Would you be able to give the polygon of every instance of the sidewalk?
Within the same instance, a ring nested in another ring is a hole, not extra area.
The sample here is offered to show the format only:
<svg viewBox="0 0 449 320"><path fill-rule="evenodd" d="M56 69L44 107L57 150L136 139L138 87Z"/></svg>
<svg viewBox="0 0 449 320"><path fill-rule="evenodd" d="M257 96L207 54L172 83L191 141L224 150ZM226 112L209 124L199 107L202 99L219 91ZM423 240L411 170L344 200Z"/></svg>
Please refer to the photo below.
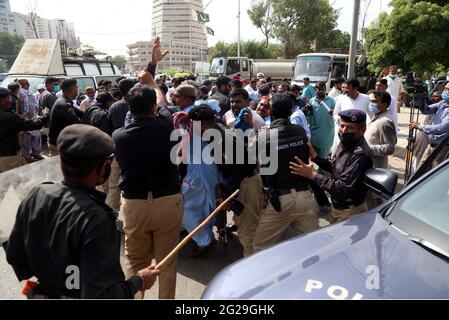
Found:
<svg viewBox="0 0 449 320"><path fill-rule="evenodd" d="M402 107L401 109L401 113L398 114L399 125L400 129L400 133L398 133L398 141L395 152L394 157L400 158L405 160L407 151L408 139L409 134L410 112L410 108ZM421 115L419 120L424 119L425 115Z"/></svg>

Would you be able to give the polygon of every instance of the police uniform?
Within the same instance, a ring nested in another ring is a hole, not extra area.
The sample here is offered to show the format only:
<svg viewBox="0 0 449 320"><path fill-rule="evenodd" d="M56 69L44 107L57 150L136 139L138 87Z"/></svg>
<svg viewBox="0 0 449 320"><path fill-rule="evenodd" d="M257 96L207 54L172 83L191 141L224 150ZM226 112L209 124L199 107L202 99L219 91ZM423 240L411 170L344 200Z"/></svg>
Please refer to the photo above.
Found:
<svg viewBox="0 0 449 320"><path fill-rule="evenodd" d="M276 130L278 135L277 148L278 167L276 173L270 176L263 176L263 181L271 202L261 216L254 240L255 251L259 251L275 244L279 241L286 229L290 226L299 234L311 232L319 228L317 213L317 206L310 188L310 180L293 175L289 170L290 164L297 156L305 163L309 162L308 139L305 129L292 124L288 118L273 120L268 135L267 149L271 150L270 144L275 143L272 139L274 130ZM291 110L291 101L289 95L275 95L272 100L272 110L287 111ZM270 160L275 161L276 157L270 154Z"/></svg>
<svg viewBox="0 0 449 320"><path fill-rule="evenodd" d="M0 109L0 173L19 167L25 164L24 159L19 154L20 147L18 137L18 133L24 131L40 130L47 121L48 116L42 117L29 121L19 117L15 112L8 108L9 109ZM0 88L0 99L4 99L11 95L10 89Z"/></svg>
<svg viewBox="0 0 449 320"><path fill-rule="evenodd" d="M338 222L360 213L366 212L368 209L366 201L368 191L363 182L363 178L366 171L373 168L372 152L364 137L362 137L350 145L344 145L340 143L331 161L317 157L314 162L324 170L332 174L330 177L318 174L315 179L315 183L324 190L330 193L333 205L332 216L333 222ZM353 109L338 113L342 120L352 123L362 124L366 123L366 114L361 111Z"/></svg>
<svg viewBox="0 0 449 320"><path fill-rule="evenodd" d="M81 123L84 117L84 113L73 105L73 101L71 101L62 96L55 103L51 111L49 130L49 141L48 139L49 146L50 156L54 156L58 155L58 151L56 146L58 137L61 131L68 126Z"/></svg>
<svg viewBox="0 0 449 320"><path fill-rule="evenodd" d="M44 297L54 299L63 298L86 299L131 299L143 286L143 279L136 275L126 281L120 263L121 235L116 225L118 215L104 203L106 195L80 183L66 179L63 183L43 184L33 189L20 206L14 228L6 248L8 263L12 265L20 282L36 276L39 285L34 291L34 298ZM58 141L58 147L63 161L73 166L88 162L106 162L114 152L111 138L96 128L83 125L73 125L61 132Z"/></svg>

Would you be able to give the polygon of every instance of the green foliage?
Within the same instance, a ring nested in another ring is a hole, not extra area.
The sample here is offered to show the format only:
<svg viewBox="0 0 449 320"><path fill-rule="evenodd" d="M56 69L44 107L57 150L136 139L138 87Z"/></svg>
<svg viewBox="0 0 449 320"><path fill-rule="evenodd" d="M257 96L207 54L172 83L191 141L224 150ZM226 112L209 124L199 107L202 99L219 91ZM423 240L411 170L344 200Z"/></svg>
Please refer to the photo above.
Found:
<svg viewBox="0 0 449 320"><path fill-rule="evenodd" d="M125 65L128 61L126 57L122 55L117 55L112 58L112 62L117 65L118 68L122 70L125 68Z"/></svg>
<svg viewBox="0 0 449 320"><path fill-rule="evenodd" d="M248 12L253 23L256 26L263 32L267 39L272 38L278 39L283 45L283 55L288 58L295 58L299 53L312 52L321 48L338 48L345 49L348 47L347 40L347 34L335 29L337 25L337 20L340 13L330 5L329 0L260 0L254 1L251 8Z"/></svg>
<svg viewBox="0 0 449 320"><path fill-rule="evenodd" d="M7 61L6 65L6 69L10 69L18 55L25 41L23 37L9 34L10 33L0 32L0 59ZM0 63L0 72L5 72L5 63Z"/></svg>
<svg viewBox="0 0 449 320"><path fill-rule="evenodd" d="M270 44L266 45L265 41L261 41L249 40L241 43L241 56L243 56L255 59L274 59L278 57L281 51L281 46L276 44ZM209 61L217 57L226 57L237 56L238 51L238 47L237 43L232 43L218 42L215 46L209 49L209 53L208 55Z"/></svg>
<svg viewBox="0 0 449 320"><path fill-rule="evenodd" d="M269 44L269 39L273 37L272 31L273 31L272 13L273 9L273 0L260 0L253 2L252 8L248 10L248 14L251 20L256 27L259 28L264 35L266 39L266 46L270 45Z"/></svg>
<svg viewBox="0 0 449 320"><path fill-rule="evenodd" d="M442 66L449 66L449 35L446 31L449 21L449 4L445 1L392 0L393 9L390 15L384 13L380 18L380 28L372 27L365 31L368 61L373 71L378 71L394 64L398 65L407 70L431 73Z"/></svg>

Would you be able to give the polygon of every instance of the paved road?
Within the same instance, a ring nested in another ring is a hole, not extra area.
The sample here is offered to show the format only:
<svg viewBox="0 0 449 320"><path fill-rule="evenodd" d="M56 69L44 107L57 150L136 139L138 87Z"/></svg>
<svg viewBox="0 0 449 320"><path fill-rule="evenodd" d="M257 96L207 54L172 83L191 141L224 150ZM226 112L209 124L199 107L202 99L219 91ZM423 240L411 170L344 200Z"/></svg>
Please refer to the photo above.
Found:
<svg viewBox="0 0 449 320"><path fill-rule="evenodd" d="M177 299L199 299L208 283L212 280L214 276L227 266L238 260L242 257L242 248L237 238L233 238L226 247L220 242L211 250L206 258L200 259L191 259L189 256L189 247L186 247L181 253L179 258L177 290ZM23 299L20 293L21 287L16 278L12 269L7 263L4 251L0 248L0 299ZM404 161L398 158L390 157L390 163L391 169L395 170L403 176L405 165ZM158 290L157 285L145 295L147 299L156 299ZM324 216L320 221L321 228L328 224ZM294 236L290 229L284 237L287 238ZM49 182L52 179L44 179ZM403 180L399 179L401 185Z"/></svg>

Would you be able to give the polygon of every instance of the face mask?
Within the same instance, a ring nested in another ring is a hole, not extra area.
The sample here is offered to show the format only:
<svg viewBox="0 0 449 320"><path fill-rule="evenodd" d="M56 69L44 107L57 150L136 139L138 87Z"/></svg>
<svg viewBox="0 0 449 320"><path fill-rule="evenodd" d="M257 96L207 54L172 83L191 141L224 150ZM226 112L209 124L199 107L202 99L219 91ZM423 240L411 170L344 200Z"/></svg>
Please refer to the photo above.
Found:
<svg viewBox="0 0 449 320"><path fill-rule="evenodd" d="M355 133L348 133L342 134L344 133L339 132L339 138L342 144L346 146L352 145L356 141L356 137Z"/></svg>
<svg viewBox="0 0 449 320"><path fill-rule="evenodd" d="M372 104L372 102L369 106L369 111L374 114L376 114L380 113L380 109L379 111L377 104Z"/></svg>
<svg viewBox="0 0 449 320"><path fill-rule="evenodd" d="M61 90L60 87L60 85L56 85L53 89L52 92L56 94L57 93Z"/></svg>
<svg viewBox="0 0 449 320"><path fill-rule="evenodd" d="M391 73L388 75L392 78L396 78L396 74L392 73Z"/></svg>
<svg viewBox="0 0 449 320"><path fill-rule="evenodd" d="M442 94L442 98L445 102L449 103L449 93L446 91L445 90Z"/></svg>

